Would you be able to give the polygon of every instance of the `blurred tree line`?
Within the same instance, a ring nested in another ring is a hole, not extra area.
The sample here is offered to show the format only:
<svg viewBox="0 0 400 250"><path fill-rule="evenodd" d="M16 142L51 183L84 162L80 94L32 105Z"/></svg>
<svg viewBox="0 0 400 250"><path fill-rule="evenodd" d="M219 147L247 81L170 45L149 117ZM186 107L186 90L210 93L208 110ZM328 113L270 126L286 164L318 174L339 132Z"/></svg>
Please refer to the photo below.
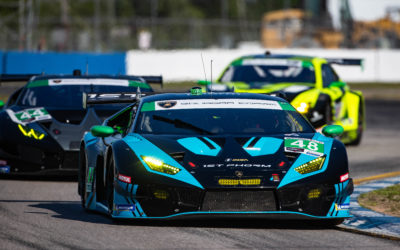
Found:
<svg viewBox="0 0 400 250"><path fill-rule="evenodd" d="M303 8L304 0L217 0L211 1L201 0L48 0L0 0L0 28L4 34L0 38L0 49L5 50L17 49L22 50L88 51L110 51L143 48L165 49L218 47L229 48L236 47L241 41L260 41L260 32L261 18L265 12L285 8Z"/></svg>

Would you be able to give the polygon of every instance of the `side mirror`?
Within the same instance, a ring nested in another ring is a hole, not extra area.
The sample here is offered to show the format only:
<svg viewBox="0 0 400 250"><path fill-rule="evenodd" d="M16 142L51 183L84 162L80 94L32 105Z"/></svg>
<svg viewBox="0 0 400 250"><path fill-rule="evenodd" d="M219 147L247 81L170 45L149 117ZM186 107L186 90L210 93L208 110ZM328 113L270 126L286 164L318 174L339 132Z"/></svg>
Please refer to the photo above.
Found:
<svg viewBox="0 0 400 250"><path fill-rule="evenodd" d="M335 87L342 88L346 86L346 83L345 82L337 81L333 81L335 82L330 82L332 83L328 86L331 87Z"/></svg>
<svg viewBox="0 0 400 250"><path fill-rule="evenodd" d="M325 136L330 137L336 137L341 135L344 131L343 127L339 125L327 125L329 126L325 126L322 130L322 132Z"/></svg>
<svg viewBox="0 0 400 250"><path fill-rule="evenodd" d="M100 125L95 125L97 126L93 126L90 131L91 131L92 135L96 137L100 137L102 138L107 137L115 133L114 129L112 127Z"/></svg>
<svg viewBox="0 0 400 250"><path fill-rule="evenodd" d="M199 85L207 85L211 84L211 82L206 80L200 80L196 83Z"/></svg>
<svg viewBox="0 0 400 250"><path fill-rule="evenodd" d="M0 100L0 108L1 110L4 106L5 105L3 101Z"/></svg>

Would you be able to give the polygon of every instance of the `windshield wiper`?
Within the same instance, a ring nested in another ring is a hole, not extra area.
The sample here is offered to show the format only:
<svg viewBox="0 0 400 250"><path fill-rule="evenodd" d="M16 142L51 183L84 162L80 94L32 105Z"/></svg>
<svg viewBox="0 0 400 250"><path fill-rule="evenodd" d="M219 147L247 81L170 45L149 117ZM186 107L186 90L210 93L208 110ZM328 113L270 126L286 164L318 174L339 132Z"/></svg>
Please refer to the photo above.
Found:
<svg viewBox="0 0 400 250"><path fill-rule="evenodd" d="M188 129L199 132L199 133L212 135L213 133L210 132L204 129L200 128L196 126L186 122L179 119L171 119L164 117L156 115L153 115L153 119L156 120L172 124L177 128L181 128Z"/></svg>

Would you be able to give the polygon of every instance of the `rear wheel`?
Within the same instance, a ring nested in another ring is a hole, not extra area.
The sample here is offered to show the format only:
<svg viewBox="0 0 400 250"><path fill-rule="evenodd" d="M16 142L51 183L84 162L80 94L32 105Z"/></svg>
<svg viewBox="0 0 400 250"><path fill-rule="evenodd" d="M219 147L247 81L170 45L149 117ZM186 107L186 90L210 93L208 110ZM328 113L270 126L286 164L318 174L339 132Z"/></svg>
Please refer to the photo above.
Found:
<svg viewBox="0 0 400 250"><path fill-rule="evenodd" d="M361 142L362 137L364 128L363 127L364 121L363 104L360 102L358 114L358 121L356 133L356 139L349 143L348 145L355 145L355 146L360 144Z"/></svg>
<svg viewBox="0 0 400 250"><path fill-rule="evenodd" d="M325 119L325 124L327 125L331 125L333 123L332 112L332 108L330 103L329 101L325 107L325 111L324 115Z"/></svg>

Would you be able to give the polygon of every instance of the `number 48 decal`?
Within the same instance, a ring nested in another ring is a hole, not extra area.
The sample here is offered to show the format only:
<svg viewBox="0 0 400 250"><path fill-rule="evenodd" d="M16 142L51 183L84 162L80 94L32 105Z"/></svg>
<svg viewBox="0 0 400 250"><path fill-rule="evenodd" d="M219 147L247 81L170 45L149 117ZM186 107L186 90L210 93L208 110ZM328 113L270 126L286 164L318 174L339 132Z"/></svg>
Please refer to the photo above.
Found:
<svg viewBox="0 0 400 250"><path fill-rule="evenodd" d="M298 148L315 152L322 153L324 152L324 143L322 142L312 140L308 139L296 138L285 138L285 148Z"/></svg>

